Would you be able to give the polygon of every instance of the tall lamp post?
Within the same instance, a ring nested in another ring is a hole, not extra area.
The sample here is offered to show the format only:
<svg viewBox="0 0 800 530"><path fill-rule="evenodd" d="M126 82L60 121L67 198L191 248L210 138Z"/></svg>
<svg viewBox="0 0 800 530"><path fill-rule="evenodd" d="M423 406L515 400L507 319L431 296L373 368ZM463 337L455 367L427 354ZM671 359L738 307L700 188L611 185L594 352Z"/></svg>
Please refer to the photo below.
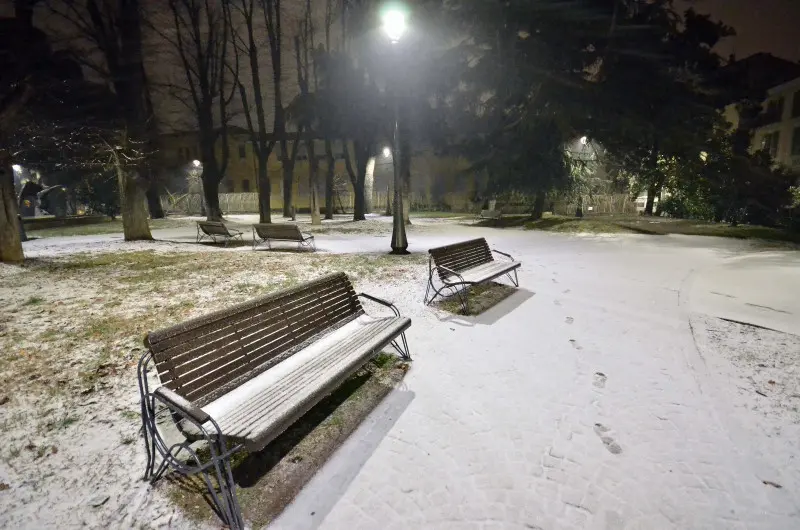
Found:
<svg viewBox="0 0 800 530"><path fill-rule="evenodd" d="M395 82L395 92L393 96L394 118L394 128L392 152L393 158L394 195L393 206L393 227L391 243L391 254L400 255L410 254L407 249L408 245L403 215L402 192L399 158L400 154L399 131L399 100L397 92L397 83ZM383 28L392 43L393 69L396 73L398 68L397 53L398 42L405 31L405 14L400 9L392 8L385 11L382 16Z"/></svg>

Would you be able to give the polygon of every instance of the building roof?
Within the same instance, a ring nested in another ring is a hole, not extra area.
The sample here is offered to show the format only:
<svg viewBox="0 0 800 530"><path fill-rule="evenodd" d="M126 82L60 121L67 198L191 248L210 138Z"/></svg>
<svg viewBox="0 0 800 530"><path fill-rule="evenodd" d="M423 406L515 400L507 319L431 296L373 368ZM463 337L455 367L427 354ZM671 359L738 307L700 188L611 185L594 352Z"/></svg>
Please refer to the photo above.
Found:
<svg viewBox="0 0 800 530"><path fill-rule="evenodd" d="M767 53L757 53L743 59L735 61L720 69L716 76L716 82L725 87L730 101L725 103L730 103L744 99L751 99L760 100L765 98L769 89L785 83L800 76L800 64L783 59Z"/></svg>

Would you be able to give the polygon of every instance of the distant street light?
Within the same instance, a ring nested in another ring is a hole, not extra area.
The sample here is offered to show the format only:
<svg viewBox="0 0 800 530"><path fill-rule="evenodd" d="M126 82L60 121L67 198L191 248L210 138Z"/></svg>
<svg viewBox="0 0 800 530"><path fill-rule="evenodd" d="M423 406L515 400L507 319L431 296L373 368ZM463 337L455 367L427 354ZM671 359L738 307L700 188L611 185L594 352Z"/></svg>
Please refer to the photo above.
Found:
<svg viewBox="0 0 800 530"><path fill-rule="evenodd" d="M15 172L21 172L22 168L23 167L17 164L13 164L12 166L12 170Z"/></svg>
<svg viewBox="0 0 800 530"><path fill-rule="evenodd" d="M409 253L407 249L408 245L403 214L403 203L400 169L399 114L399 100L397 88L398 84L396 78L394 82L395 90L393 95L394 109L394 124L393 149L384 148L384 156L393 152L394 186L393 217L393 229L391 243L391 254L403 255ZM399 68L399 62L397 58L398 49L396 45L406 29L404 12L397 8L392 8L385 11L382 16L383 29L393 44L392 48L392 58L394 62L392 70L397 75Z"/></svg>
<svg viewBox="0 0 800 530"><path fill-rule="evenodd" d="M197 168L199 168L201 166L201 162L198 160L193 160L192 163L193 166Z"/></svg>
<svg viewBox="0 0 800 530"><path fill-rule="evenodd" d="M387 146L383 148L383 155L386 159L387 158L391 156L391 148Z"/></svg>

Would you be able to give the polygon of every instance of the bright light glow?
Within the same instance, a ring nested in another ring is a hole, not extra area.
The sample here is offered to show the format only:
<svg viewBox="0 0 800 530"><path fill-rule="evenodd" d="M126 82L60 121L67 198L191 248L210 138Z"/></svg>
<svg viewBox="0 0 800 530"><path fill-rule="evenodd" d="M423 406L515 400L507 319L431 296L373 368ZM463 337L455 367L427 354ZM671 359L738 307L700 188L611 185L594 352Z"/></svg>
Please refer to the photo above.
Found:
<svg viewBox="0 0 800 530"><path fill-rule="evenodd" d="M699 157L700 155L700 159L704 162L706 162L708 158L708 153L704 151L701 151Z"/></svg>
<svg viewBox="0 0 800 530"><path fill-rule="evenodd" d="M580 143L583 145L587 145L588 141L588 138L585 136L583 136L582 138L581 136Z"/></svg>
<svg viewBox="0 0 800 530"><path fill-rule="evenodd" d="M195 167L199 167L201 166L201 162L198 160L194 160L193 159L192 164Z"/></svg>
<svg viewBox="0 0 800 530"><path fill-rule="evenodd" d="M12 170L15 172L19 172L23 169L22 168L21 166L17 164L13 164L12 166Z"/></svg>
<svg viewBox="0 0 800 530"><path fill-rule="evenodd" d="M383 13L382 17L383 25L383 29L392 42L398 42L404 33L406 28L405 15L402 11L395 9L391 9Z"/></svg>
<svg viewBox="0 0 800 530"><path fill-rule="evenodd" d="M388 146L383 148L383 156L388 158L389 157L391 156L391 150Z"/></svg>

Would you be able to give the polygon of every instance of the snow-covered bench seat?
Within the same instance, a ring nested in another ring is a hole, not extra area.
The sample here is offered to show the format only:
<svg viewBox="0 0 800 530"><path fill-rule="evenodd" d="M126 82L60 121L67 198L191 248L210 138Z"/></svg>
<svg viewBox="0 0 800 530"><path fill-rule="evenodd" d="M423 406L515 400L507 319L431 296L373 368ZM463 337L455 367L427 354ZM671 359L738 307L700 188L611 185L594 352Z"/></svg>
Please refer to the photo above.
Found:
<svg viewBox="0 0 800 530"><path fill-rule="evenodd" d="M392 303L364 294L356 294L345 273L338 273L150 333L145 340L147 351L139 363L139 383L142 400L142 414L148 459L145 476L155 482L170 466L185 474L202 473L212 499L225 523L234 528L243 527L229 462L231 454L242 449L258 452L385 347L391 345L405 358L410 358L404 332L412 322L402 316ZM360 297L391 308L392 316L369 316L362 309ZM169 442L160 417L169 414L182 435L180 443ZM205 440L210 451L210 458L201 458L196 451L198 440ZM219 495L209 478L213 473L219 486ZM160 455L161 462L156 470L155 463Z"/></svg>
<svg viewBox="0 0 800 530"><path fill-rule="evenodd" d="M518 288L517 269L521 266L521 262L516 261L508 254L490 248L485 238L478 238L429 250L429 278L425 296L425 304L430 304L446 289L456 293L461 301L464 314L468 314L468 290L470 286L487 282L506 274ZM501 261L495 261L492 252L502 255L505 259ZM434 284L434 279L437 274L442 286L438 287Z"/></svg>

